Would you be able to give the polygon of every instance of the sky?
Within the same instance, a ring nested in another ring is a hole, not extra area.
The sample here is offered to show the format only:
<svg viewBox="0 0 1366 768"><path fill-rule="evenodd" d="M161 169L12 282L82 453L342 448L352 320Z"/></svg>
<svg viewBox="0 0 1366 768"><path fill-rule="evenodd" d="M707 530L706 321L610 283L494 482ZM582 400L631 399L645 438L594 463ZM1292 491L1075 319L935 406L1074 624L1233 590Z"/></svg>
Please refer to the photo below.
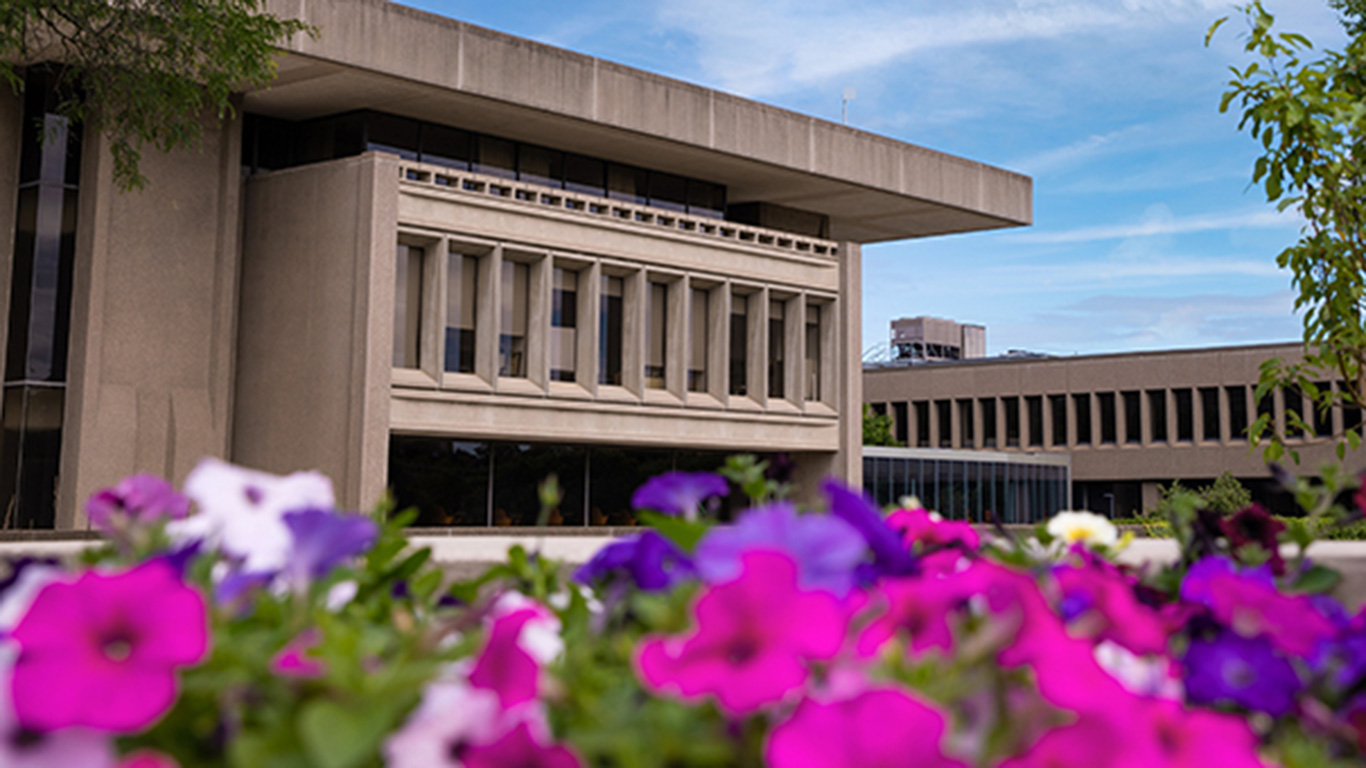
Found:
<svg viewBox="0 0 1366 768"><path fill-rule="evenodd" d="M1299 236L1294 215L1279 215L1248 182L1259 144L1237 130L1238 115L1217 112L1231 65L1247 65L1241 38L1247 26L1235 15L1206 48L1204 37L1213 20L1236 12L1229 0L581 0L575 4L542 0L404 0L407 5L839 122L845 88L854 89L847 120L854 127L1027 174L1034 180L1034 226L865 246L863 253L863 342L866 351L886 343L892 318L927 315L986 325L989 355L1018 349L1062 355L1287 341L1301 337L1288 273L1277 269L1274 257ZM1342 48L1346 36L1323 0L1263 0L1282 28L1306 34L1320 48Z"/></svg>

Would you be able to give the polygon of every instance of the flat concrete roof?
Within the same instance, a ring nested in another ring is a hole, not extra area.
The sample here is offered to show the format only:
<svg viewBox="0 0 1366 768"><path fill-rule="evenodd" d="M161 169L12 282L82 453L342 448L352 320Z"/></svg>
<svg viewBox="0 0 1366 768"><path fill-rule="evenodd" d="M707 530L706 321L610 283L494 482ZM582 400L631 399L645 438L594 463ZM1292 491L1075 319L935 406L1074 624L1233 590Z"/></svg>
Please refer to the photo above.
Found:
<svg viewBox="0 0 1366 768"><path fill-rule="evenodd" d="M369 108L725 184L731 203L764 201L829 215L832 240L875 242L1032 224L1032 180L1027 176L665 77L380 0L266 0L267 10L317 26L320 36L296 35L279 63L279 78L266 88L246 95L248 111L294 120Z"/></svg>
<svg viewBox="0 0 1366 768"><path fill-rule="evenodd" d="M1055 355L1010 357L1000 356L954 360L939 360L919 362L911 364L885 363L864 364L863 373L870 374L911 370L945 369L973 366L1029 364L1066 364L1084 361L1152 357L1171 357L1188 355L1230 353L1283 349L1288 352L1304 348L1300 341L1287 341L1255 344L1160 350L1145 350L1077 355Z"/></svg>

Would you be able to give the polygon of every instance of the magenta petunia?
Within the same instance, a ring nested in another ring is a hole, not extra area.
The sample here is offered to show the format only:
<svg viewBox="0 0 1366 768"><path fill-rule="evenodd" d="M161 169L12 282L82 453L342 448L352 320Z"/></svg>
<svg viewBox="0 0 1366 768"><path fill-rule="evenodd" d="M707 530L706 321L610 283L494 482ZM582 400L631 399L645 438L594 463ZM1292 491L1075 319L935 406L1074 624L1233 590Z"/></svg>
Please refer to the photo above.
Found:
<svg viewBox="0 0 1366 768"><path fill-rule="evenodd" d="M182 519L188 515L190 502L188 498L175 490L166 480L152 474L138 474L127 477L114 486L100 490L87 501L87 515L92 525L101 531L110 532L130 522L150 522L162 519Z"/></svg>
<svg viewBox="0 0 1366 768"><path fill-rule="evenodd" d="M322 677L328 672L325 662L309 653L319 645L322 639L321 634L316 628L310 628L293 637L272 659L270 667L272 673L283 677L306 678Z"/></svg>
<svg viewBox="0 0 1366 768"><path fill-rule="evenodd" d="M505 709L536 699L538 691L540 667L536 660L520 642L523 629L538 618L538 614L532 609L522 609L494 619L487 643L470 673L469 680L473 687L494 692Z"/></svg>
<svg viewBox="0 0 1366 768"><path fill-rule="evenodd" d="M798 589L798 565L789 555L757 550L743 555L741 576L703 592L694 607L696 629L688 635L669 637L648 637L640 642L636 659L639 676L649 687L690 700L714 696L724 711L742 715L779 700L806 683L810 675L809 662L834 658L843 643L847 619L838 601L827 592L809 592Z"/></svg>
<svg viewBox="0 0 1366 768"><path fill-rule="evenodd" d="M12 691L16 715L22 724L40 731L79 726L117 733L139 732L153 723L173 705L177 695L176 669L200 662L208 652L209 640L205 603L199 593L182 583L172 567L160 561L153 561L114 575L87 570L75 582L52 582L39 593L11 636L20 646L13 673Z"/></svg>
<svg viewBox="0 0 1366 768"><path fill-rule="evenodd" d="M766 761L771 768L966 768L965 763L944 755L941 748L946 728L946 719L942 713L899 689L874 689L842 701L824 702L808 699L802 701L790 718L774 728L765 749Z"/></svg>
<svg viewBox="0 0 1366 768"><path fill-rule="evenodd" d="M918 653L933 649L949 652L953 644L952 619L956 609L966 598L960 580L931 578L901 578L880 580L869 596L876 611L873 618L859 634L856 644L858 655L865 657L876 655L890 642L900 637L904 639L912 652Z"/></svg>
<svg viewBox="0 0 1366 768"><path fill-rule="evenodd" d="M127 756L118 764L118 768L180 768L179 762L163 753L147 750L140 750Z"/></svg>
<svg viewBox="0 0 1366 768"><path fill-rule="evenodd" d="M1216 620L1245 638L1268 637L1276 647L1291 655L1305 657L1313 653L1321 642L1331 639L1338 633L1336 627L1316 606L1309 597L1284 595L1269 577L1257 571L1243 572L1222 558L1207 558L1192 566L1182 586L1181 594L1184 599L1207 606Z"/></svg>
<svg viewBox="0 0 1366 768"><path fill-rule="evenodd" d="M572 750L563 745L542 743L534 737L530 726L525 722L517 725L493 743L470 746L460 755L464 768L580 768L582 763Z"/></svg>
<svg viewBox="0 0 1366 768"><path fill-rule="evenodd" d="M1060 610L1072 633L1098 641L1110 640L1139 655L1160 654L1167 650L1170 628L1157 612L1139 601L1131 582L1111 566L1095 565L1084 567L1065 565L1055 569L1053 574L1061 592Z"/></svg>

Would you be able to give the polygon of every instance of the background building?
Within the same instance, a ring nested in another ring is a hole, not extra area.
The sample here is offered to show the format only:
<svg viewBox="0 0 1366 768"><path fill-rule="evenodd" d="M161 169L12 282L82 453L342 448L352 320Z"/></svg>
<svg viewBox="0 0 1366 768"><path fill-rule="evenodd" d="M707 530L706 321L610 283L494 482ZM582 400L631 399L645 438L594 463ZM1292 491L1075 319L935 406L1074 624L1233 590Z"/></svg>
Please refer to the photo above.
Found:
<svg viewBox="0 0 1366 768"><path fill-rule="evenodd" d="M1283 430L1287 411L1296 411L1313 429L1290 437L1286 447L1299 453L1304 470L1316 470L1325 462L1336 461L1334 435L1363 428L1360 409L1335 408L1325 413L1315 411L1301 392L1277 391L1258 401L1253 397L1261 363L1272 357L1299 358L1303 349L1295 343L1218 348L1061 357L1008 357L908 366L866 367L864 373L864 397L874 410L893 417L895 438L909 446L974 451L1066 453L1071 458L1073 506L1123 518L1157 502L1158 487L1179 479L1187 487L1208 484L1227 470L1251 489L1256 500L1284 509L1290 500L1278 495L1258 450L1249 445L1245 430L1261 413L1270 413ZM1343 462L1350 472L1366 469L1366 452L1354 451Z"/></svg>
<svg viewBox="0 0 1366 768"><path fill-rule="evenodd" d="M4 527L85 527L83 499L127 474L150 471L179 480L206 454L277 472L317 468L334 478L342 504L365 507L392 484L401 502L419 502L430 522L475 525L530 522L534 482L553 470L568 492L554 523L616 522L633 485L649 473L675 466L713 466L722 451L787 452L806 485L827 472L860 479L860 247L864 243L1029 224L1032 187L1025 176L378 0L270 0L269 10L316 25L319 37L297 36L270 87L242 95L239 116L223 124L209 120L201 150L143 156L146 192L120 192L105 138L56 118L41 66L30 68L25 98L0 88L0 273L10 278L0 296L0 340L5 346L0 483ZM55 139L38 143L40 124Z"/></svg>

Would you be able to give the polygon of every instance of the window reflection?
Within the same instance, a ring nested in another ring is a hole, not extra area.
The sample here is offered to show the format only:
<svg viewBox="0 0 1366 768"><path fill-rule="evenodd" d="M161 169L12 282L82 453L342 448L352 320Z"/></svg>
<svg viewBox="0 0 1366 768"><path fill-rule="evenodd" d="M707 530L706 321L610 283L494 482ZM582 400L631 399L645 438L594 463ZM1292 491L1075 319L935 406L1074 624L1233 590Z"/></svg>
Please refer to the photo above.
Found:
<svg viewBox="0 0 1366 768"><path fill-rule="evenodd" d="M688 390L695 392L707 392L709 294L706 289L694 288L691 292L690 321L689 335L690 341L688 381Z"/></svg>
<svg viewBox="0 0 1366 768"><path fill-rule="evenodd" d="M769 308L768 339L768 396L777 399L784 398L786 394L785 379L786 357L785 303L780 300L771 300Z"/></svg>
<svg viewBox="0 0 1366 768"><path fill-rule="evenodd" d="M622 385L622 305L624 282L620 277L602 275L601 282L599 317L599 383L607 385Z"/></svg>
<svg viewBox="0 0 1366 768"><path fill-rule="evenodd" d="M500 311L499 361L499 375L506 377L526 377L526 365L529 287L529 265L520 262L504 261L502 265L502 293Z"/></svg>
<svg viewBox="0 0 1366 768"><path fill-rule="evenodd" d="M805 351L806 385L806 401L820 401L823 395L821 383L822 377L821 306L808 303L806 310Z"/></svg>
<svg viewBox="0 0 1366 768"><path fill-rule="evenodd" d="M393 367L415 369L420 367L420 325L422 297L423 248L400 243L397 248L393 333Z"/></svg>
<svg viewBox="0 0 1366 768"><path fill-rule="evenodd" d="M729 364L729 394L743 397L748 393L747 380L748 356L748 311L749 297L741 295L732 295L730 325Z"/></svg>
<svg viewBox="0 0 1366 768"><path fill-rule="evenodd" d="M647 310L647 327L646 331L647 345L644 375L646 388L661 389L666 388L668 295L669 287L666 283L650 282L649 287L649 294Z"/></svg>
<svg viewBox="0 0 1366 768"><path fill-rule="evenodd" d="M470 373L475 372L475 319L477 315L477 292L479 261L476 257L451 251L448 259L446 328L445 333L445 370L449 372Z"/></svg>
<svg viewBox="0 0 1366 768"><path fill-rule="evenodd" d="M577 343L577 304L578 272L558 267L553 270L550 353L550 380L574 382L576 375Z"/></svg>

